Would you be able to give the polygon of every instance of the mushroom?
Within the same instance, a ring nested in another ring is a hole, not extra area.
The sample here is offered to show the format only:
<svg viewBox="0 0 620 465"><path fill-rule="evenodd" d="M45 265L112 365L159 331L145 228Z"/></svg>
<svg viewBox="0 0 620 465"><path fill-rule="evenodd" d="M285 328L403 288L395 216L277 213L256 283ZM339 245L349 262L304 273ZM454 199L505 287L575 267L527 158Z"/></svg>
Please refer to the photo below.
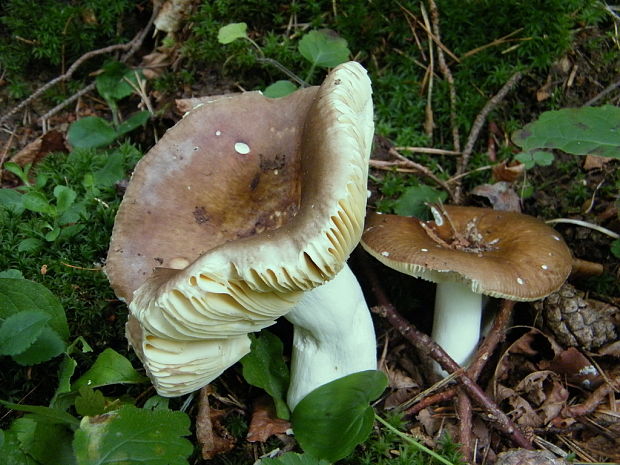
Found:
<svg viewBox="0 0 620 465"><path fill-rule="evenodd" d="M127 335L161 396L182 395L206 385L250 350L248 334L271 325L284 314L295 324L291 379L288 401L291 408L310 391L326 382L354 372L376 368L375 338L371 318L359 286L345 262L361 236L367 193L367 168L373 133L371 84L362 66L352 61L334 68L320 87L306 88L282 99L269 99L254 91L202 101L162 137L137 165L116 217L105 270L116 295L129 304Z"/></svg>
<svg viewBox="0 0 620 465"><path fill-rule="evenodd" d="M533 217L514 212L500 211L483 208L456 206L431 206L434 220L425 222L416 218L376 213L368 215L361 243L365 250L385 265L404 273L437 283L432 337L459 365L467 365L479 341L482 309L482 295L521 301L538 300L557 290L570 274L572 261L571 253L561 236L543 222Z"/></svg>

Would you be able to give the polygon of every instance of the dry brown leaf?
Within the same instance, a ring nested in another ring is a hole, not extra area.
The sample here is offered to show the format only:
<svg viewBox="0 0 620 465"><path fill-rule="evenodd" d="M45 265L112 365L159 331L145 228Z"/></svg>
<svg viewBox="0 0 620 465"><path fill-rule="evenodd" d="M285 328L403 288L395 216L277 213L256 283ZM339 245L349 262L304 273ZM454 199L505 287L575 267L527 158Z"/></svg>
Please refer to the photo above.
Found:
<svg viewBox="0 0 620 465"><path fill-rule="evenodd" d="M559 354L550 362L549 368L558 374L566 376L567 381L578 385L586 389L593 389L599 386L604 380L598 370L579 350L574 347L570 347Z"/></svg>
<svg viewBox="0 0 620 465"><path fill-rule="evenodd" d="M496 389L496 402L501 403L499 402L505 401L510 405L511 409L509 415L514 422L521 426L539 427L544 425L543 420L537 413L528 400L521 396L514 390L506 386L499 384Z"/></svg>
<svg viewBox="0 0 620 465"><path fill-rule="evenodd" d="M166 0L163 4L157 16L154 21L154 25L156 29L170 34L178 31L182 22L188 15L192 7L193 0Z"/></svg>
<svg viewBox="0 0 620 465"><path fill-rule="evenodd" d="M10 161L15 163L22 167L29 163L35 164L36 163L48 154L52 152L68 152L64 136L61 132L54 130L47 132L30 143L13 156L11 157Z"/></svg>
<svg viewBox="0 0 620 465"><path fill-rule="evenodd" d="M567 389L561 384L559 375L549 370L544 370L532 373L525 377L516 387L516 392L523 394L537 409L542 416L543 424L547 424L559 415L562 409L566 404L569 394Z"/></svg>
<svg viewBox="0 0 620 465"><path fill-rule="evenodd" d="M249 442L264 442L273 435L285 433L292 428L290 422L276 417L275 409L272 400L266 397L261 397L255 401L251 420L246 438Z"/></svg>
<svg viewBox="0 0 620 465"><path fill-rule="evenodd" d="M209 460L218 455L229 451L233 449L235 445L235 439L226 429L222 424L221 421L225 414L225 412L221 410L212 409L209 404L209 398L212 388L208 385L199 391L198 412L196 418L196 438L201 450L202 459Z"/></svg>
<svg viewBox="0 0 620 465"><path fill-rule="evenodd" d="M523 163L516 161L508 162L504 161L497 164L492 167L492 176L495 181L500 181L513 182L522 177L525 171L525 166Z"/></svg>
<svg viewBox="0 0 620 465"><path fill-rule="evenodd" d="M486 197L494 210L509 211L521 212L520 198L512 188L511 184L504 181L493 184L485 184L477 186L472 190L472 194L479 196Z"/></svg>
<svg viewBox="0 0 620 465"><path fill-rule="evenodd" d="M165 70L171 63L170 55L164 51L156 51L146 55L142 59L140 66L142 70L143 74L146 79L154 79L162 75Z"/></svg>
<svg viewBox="0 0 620 465"><path fill-rule="evenodd" d="M586 155L583 166L584 170L589 171L589 170L598 169L602 168L604 165L613 160L614 159L610 157L606 157L591 155Z"/></svg>

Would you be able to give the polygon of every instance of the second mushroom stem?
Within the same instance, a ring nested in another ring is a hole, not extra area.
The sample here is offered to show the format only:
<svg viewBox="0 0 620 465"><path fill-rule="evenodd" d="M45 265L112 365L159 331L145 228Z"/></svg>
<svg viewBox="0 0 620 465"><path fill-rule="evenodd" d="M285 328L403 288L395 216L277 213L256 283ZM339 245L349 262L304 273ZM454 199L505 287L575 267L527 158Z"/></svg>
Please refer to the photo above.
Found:
<svg viewBox="0 0 620 465"><path fill-rule="evenodd" d="M372 370L377 368L375 335L372 319L361 289L352 271L346 266L330 281L306 293L294 309L285 315L294 326L294 334L291 365L291 379L287 399L290 409L294 408L300 400L317 387L349 374L366 370Z"/></svg>

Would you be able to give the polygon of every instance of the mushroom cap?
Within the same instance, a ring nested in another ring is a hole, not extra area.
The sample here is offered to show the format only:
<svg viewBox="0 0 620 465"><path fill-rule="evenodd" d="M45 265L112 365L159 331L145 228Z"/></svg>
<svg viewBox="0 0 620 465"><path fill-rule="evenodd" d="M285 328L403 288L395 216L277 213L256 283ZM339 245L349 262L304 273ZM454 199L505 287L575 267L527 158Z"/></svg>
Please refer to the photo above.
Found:
<svg viewBox="0 0 620 465"><path fill-rule="evenodd" d="M128 302L131 314L141 331L128 331L128 336L153 378L165 375L149 366L160 354L153 351L165 345L162 341L247 340L246 333L264 328L292 309L305 291L325 283L338 273L361 237L366 201L367 166L374 131L370 81L361 65L351 61L333 69L320 87L307 88L280 99L269 99L256 92L221 97L197 106L163 136L137 165L116 217L106 264L108 278L117 295ZM164 395L178 395L188 391L186 386L205 385L223 370L214 370L196 382L186 382L177 389L172 381L157 391ZM226 366L235 362L232 356Z"/></svg>
<svg viewBox="0 0 620 465"><path fill-rule="evenodd" d="M553 229L534 217L514 212L500 211L477 207L443 206L448 220L447 225L452 224L454 229L463 236L476 235L476 243L469 247L451 247L443 226L434 240L433 235L434 222L425 223L417 218L375 213L368 215L361 243L364 249L384 264L404 273L438 283L449 281L461 282L471 286L472 292L519 301L528 301L540 299L558 289L566 279L571 271L572 257L569 249L560 235Z"/></svg>

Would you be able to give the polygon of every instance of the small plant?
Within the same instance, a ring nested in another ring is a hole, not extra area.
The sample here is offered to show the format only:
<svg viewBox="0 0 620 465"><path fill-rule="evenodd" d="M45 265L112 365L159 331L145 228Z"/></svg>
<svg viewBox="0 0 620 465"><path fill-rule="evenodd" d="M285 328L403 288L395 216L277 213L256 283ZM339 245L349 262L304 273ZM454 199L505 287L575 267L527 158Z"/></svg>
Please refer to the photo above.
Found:
<svg viewBox="0 0 620 465"><path fill-rule="evenodd" d="M121 123L119 112L118 102L132 94L137 87L140 76L139 72L128 68L120 62L110 62L103 66L103 72L96 77L96 86L99 93L105 100L112 112L113 120L111 125L106 119L94 116L85 117L74 122L70 127L66 137L74 148L95 148L109 145L120 137L143 125L151 116L149 111L138 111Z"/></svg>
<svg viewBox="0 0 620 465"><path fill-rule="evenodd" d="M13 278L0 277L0 354L12 356L17 363L26 365L43 362L64 352L64 357L59 370L59 384L49 406L19 404L0 400L3 407L23 412L23 416L13 421L7 429L0 431L0 463L9 465L45 465L55 463L86 465L118 463L122 460L128 463L148 463L156 465L187 465L186 458L192 453L193 447L183 436L189 435L189 419L186 414L169 410L164 403L148 400L143 409L136 407L131 399L106 398L97 388L110 385L143 383L147 379L135 371L127 359L111 349L104 350L89 369L72 381L77 365L74 355L80 345L83 352L92 350L81 336L67 347L68 329L64 311L55 296L40 284L17 277ZM19 276L19 272L11 269L0 276Z"/></svg>
<svg viewBox="0 0 620 465"><path fill-rule="evenodd" d="M274 59L266 58L260 46L247 35L247 23L242 22L229 24L220 28L218 35L218 41L222 44L228 44L242 38L252 44L259 54L259 60L273 65L295 80L299 84L306 86L311 80L317 67L324 68L334 67L346 61L350 54L346 40L340 37L332 31L326 29L310 31L301 38L298 44L298 53L309 62L310 66L304 79L298 77ZM282 97L295 91L297 87L291 80L278 80L266 88L263 92L265 96L273 98Z"/></svg>

